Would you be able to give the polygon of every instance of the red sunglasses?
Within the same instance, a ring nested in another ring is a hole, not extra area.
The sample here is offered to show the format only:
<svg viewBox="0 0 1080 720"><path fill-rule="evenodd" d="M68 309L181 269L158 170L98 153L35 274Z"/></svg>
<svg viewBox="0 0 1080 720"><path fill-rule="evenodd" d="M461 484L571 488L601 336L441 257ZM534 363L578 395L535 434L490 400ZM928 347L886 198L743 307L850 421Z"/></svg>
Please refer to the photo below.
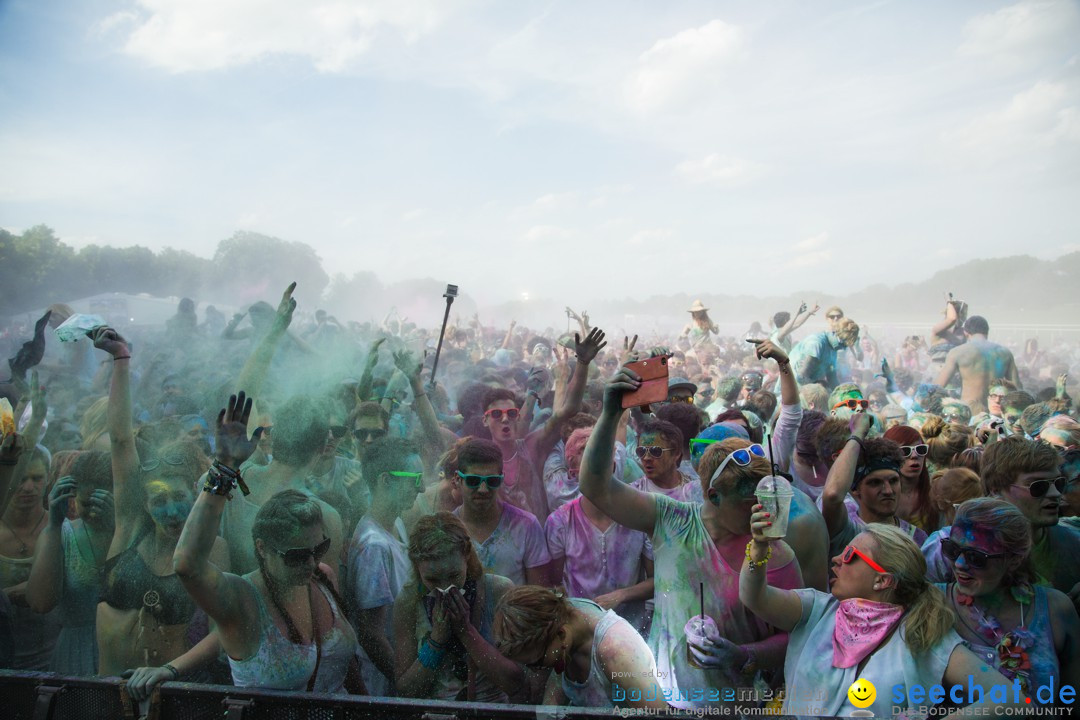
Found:
<svg viewBox="0 0 1080 720"><path fill-rule="evenodd" d="M852 410L856 410L858 408L865 410L869 408L869 401L865 399L850 398L846 400L839 402L833 406L833 410L843 407L846 407Z"/></svg>
<svg viewBox="0 0 1080 720"><path fill-rule="evenodd" d="M517 408L511 408L507 410L497 409L490 409L485 412L485 416L490 416L496 421L501 421L503 417L504 412L509 421L514 421L518 419L520 412Z"/></svg>
<svg viewBox="0 0 1080 720"><path fill-rule="evenodd" d="M887 571L867 555L853 546L849 545L843 551L841 555L841 562L847 564L851 562L856 555L869 565L873 569L880 573L887 573Z"/></svg>

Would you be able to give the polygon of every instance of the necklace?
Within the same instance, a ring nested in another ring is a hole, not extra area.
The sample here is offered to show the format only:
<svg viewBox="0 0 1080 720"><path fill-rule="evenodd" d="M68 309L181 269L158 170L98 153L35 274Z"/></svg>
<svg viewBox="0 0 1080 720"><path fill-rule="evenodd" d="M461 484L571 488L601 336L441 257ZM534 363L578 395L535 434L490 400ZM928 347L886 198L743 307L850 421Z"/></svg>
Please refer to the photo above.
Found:
<svg viewBox="0 0 1080 720"><path fill-rule="evenodd" d="M995 652L988 654L988 658L1006 678L1019 680L1023 693L1030 694L1030 682L1031 664L1027 650L1033 646L1034 640L1030 631L1026 628L1025 605L1033 599L1023 592L1022 597L1017 595L1017 588L1013 588L1014 599L1019 603L1021 618L1020 625L1016 628L1006 632L997 618L984 612L971 596L964 596L965 600L960 599L953 584L950 595L953 605L965 626L974 634L988 641L994 648ZM973 627L966 617L967 613L960 612L960 605L971 608L972 613L977 617L979 628Z"/></svg>
<svg viewBox="0 0 1080 720"><path fill-rule="evenodd" d="M27 555L29 551L30 546L24 538L19 535L11 525L1 518L0 521L10 531L12 535L20 544L18 549L19 555ZM44 510L38 521L29 533L36 538L36 531L39 529L47 514ZM31 539L31 543L35 541Z"/></svg>

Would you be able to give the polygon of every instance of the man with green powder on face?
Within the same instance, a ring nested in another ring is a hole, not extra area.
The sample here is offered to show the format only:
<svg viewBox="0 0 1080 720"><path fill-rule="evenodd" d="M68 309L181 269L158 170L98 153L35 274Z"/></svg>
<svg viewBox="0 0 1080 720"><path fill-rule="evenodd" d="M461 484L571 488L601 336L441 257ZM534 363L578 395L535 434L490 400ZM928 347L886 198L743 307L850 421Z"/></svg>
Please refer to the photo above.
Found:
<svg viewBox="0 0 1080 720"><path fill-rule="evenodd" d="M961 400L969 406L974 414L987 410L985 403L992 380L996 378L1007 378L1018 388L1022 387L1013 355L1008 349L987 339L989 328L987 321L982 316L971 316L965 321L963 329L967 342L951 350L946 357L944 366L934 383L944 388L958 371L962 385Z"/></svg>

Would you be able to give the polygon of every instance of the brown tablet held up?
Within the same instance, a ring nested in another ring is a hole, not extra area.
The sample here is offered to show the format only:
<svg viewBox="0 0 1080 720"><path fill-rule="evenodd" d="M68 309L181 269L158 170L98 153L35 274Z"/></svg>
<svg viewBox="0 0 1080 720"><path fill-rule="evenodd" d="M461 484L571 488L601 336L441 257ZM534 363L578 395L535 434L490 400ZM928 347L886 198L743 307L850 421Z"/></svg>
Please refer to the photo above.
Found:
<svg viewBox="0 0 1080 720"><path fill-rule="evenodd" d="M628 364L624 366L635 372L640 377L642 384L636 391L625 393L622 397L622 409L645 406L644 411L649 412L648 405L652 403L658 403L666 401L668 397L668 356L656 356Z"/></svg>

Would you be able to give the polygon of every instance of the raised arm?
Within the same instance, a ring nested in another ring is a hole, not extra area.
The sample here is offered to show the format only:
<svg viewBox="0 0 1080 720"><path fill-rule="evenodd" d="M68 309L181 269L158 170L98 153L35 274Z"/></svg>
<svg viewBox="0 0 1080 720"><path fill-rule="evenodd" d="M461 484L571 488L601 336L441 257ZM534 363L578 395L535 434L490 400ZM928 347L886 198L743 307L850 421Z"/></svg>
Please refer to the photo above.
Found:
<svg viewBox="0 0 1080 720"><path fill-rule="evenodd" d="M861 453L861 441L865 440L871 426L871 415L864 413L856 413L851 417L850 424L852 434L829 471L822 493L822 511L830 537L836 536L848 521L844 500L852 484Z"/></svg>
<svg viewBox="0 0 1080 720"><path fill-rule="evenodd" d="M641 382L639 376L624 366L610 380L605 390L603 409L584 450L579 477L579 486L582 494L597 506L600 510L620 524L652 535L656 522L656 502L653 494L641 492L613 477L614 447L618 424L624 411L621 406L623 393L639 389Z"/></svg>
<svg viewBox="0 0 1080 720"><path fill-rule="evenodd" d="M217 422L217 458L207 477L206 488L199 495L181 533L174 555L174 569L184 587L195 602L216 623L222 646L231 657L246 658L258 647L258 623L252 622L256 605L250 586L238 576L223 572L210 560L226 502L232 493L238 492L235 480L236 470L255 449L260 432L250 439L245 432L253 401L241 391L238 395L230 396L228 408L220 411Z"/></svg>
<svg viewBox="0 0 1080 720"><path fill-rule="evenodd" d="M368 352L364 368L357 389L357 394L360 401L363 402L371 400L374 367L378 364L379 356L379 349L387 338L383 337L375 340Z"/></svg>
<svg viewBox="0 0 1080 720"><path fill-rule="evenodd" d="M800 621L802 614L802 606L798 595L793 591L772 587L767 584L766 567L767 558L771 553L769 540L762 535L762 531L771 524L771 518L762 505L758 504L753 507L750 522L752 538L748 547L748 552L741 569L739 583L739 597L743 605L765 622L785 632L790 632Z"/></svg>
<svg viewBox="0 0 1080 720"><path fill-rule="evenodd" d="M408 378L413 394L413 404L412 408L418 417L423 435L420 441L421 447L426 457L439 457L444 452L446 447L438 420L433 406L427 394L421 377L422 363L416 361L411 353L407 349L394 354L395 363L400 371Z"/></svg>
<svg viewBox="0 0 1080 720"><path fill-rule="evenodd" d="M931 337L939 339L946 339L944 333L953 328L958 319L958 312L952 300L946 301L946 307L943 319L934 325L931 330Z"/></svg>
<svg viewBox="0 0 1080 720"><path fill-rule="evenodd" d="M959 368L957 358L960 347L956 347L949 351L947 355L942 369L935 380L935 384L941 387L946 387Z"/></svg>
<svg viewBox="0 0 1080 720"><path fill-rule="evenodd" d="M62 530L69 502L76 494L76 479L67 475L56 482L49 494L49 523L42 532L35 547L34 558L26 588L26 600L31 609L37 613L48 613L56 606L63 591L64 565L64 553L62 543Z"/></svg>
<svg viewBox="0 0 1080 720"><path fill-rule="evenodd" d="M812 316L818 312L821 307L816 303L813 308L806 312L806 305L804 302L800 308L799 314L796 318L789 333L801 327Z"/></svg>
<svg viewBox="0 0 1080 720"><path fill-rule="evenodd" d="M500 346L501 349L505 349L509 348L512 341L514 330L516 326L516 320L511 320L508 330Z"/></svg>
<svg viewBox="0 0 1080 720"><path fill-rule="evenodd" d="M139 462L134 439L130 385L130 372L131 352L125 340L113 328L103 327L95 330L92 335L95 346L112 356L113 364L107 413L107 426L110 439L115 517L113 540L108 552L108 557L112 557L130 545L142 521L143 511L139 494L133 485L137 480Z"/></svg>
<svg viewBox="0 0 1080 720"><path fill-rule="evenodd" d="M778 328L777 335L777 342L781 341L789 336L792 331L797 327L796 323L804 312L806 311L806 305L804 302L797 312L789 318L788 322L780 328Z"/></svg>
<svg viewBox="0 0 1080 720"><path fill-rule="evenodd" d="M552 416L543 427L527 437L526 441L530 446L531 456L535 458L546 458L556 443L562 425L580 411L588 379L589 365L599 352L606 344L603 331L598 328L593 328L583 341L580 335L575 334L575 350L577 357L577 363L567 391L566 399L554 412Z"/></svg>
<svg viewBox="0 0 1080 720"><path fill-rule="evenodd" d="M266 335L261 339L242 369L237 381L237 385L246 389L250 398L257 399L263 383L268 374L275 352L290 324L296 307L296 301L291 297L297 283L293 282L285 290L270 328Z"/></svg>

